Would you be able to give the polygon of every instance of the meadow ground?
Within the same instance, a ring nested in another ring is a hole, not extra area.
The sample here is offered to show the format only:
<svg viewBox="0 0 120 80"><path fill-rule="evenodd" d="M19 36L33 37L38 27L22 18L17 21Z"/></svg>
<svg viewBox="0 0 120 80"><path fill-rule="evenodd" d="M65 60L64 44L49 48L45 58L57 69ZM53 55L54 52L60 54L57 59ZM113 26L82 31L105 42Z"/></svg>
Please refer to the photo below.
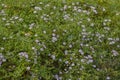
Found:
<svg viewBox="0 0 120 80"><path fill-rule="evenodd" d="M0 80L120 80L120 0L0 0Z"/></svg>

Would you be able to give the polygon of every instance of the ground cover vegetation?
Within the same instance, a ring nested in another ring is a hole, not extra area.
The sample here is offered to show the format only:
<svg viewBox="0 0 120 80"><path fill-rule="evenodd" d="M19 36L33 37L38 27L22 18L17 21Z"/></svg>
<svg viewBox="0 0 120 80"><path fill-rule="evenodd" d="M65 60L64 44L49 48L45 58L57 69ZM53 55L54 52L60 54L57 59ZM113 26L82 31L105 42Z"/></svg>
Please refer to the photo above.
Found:
<svg viewBox="0 0 120 80"><path fill-rule="evenodd" d="M120 0L0 0L0 80L120 80L120 22Z"/></svg>

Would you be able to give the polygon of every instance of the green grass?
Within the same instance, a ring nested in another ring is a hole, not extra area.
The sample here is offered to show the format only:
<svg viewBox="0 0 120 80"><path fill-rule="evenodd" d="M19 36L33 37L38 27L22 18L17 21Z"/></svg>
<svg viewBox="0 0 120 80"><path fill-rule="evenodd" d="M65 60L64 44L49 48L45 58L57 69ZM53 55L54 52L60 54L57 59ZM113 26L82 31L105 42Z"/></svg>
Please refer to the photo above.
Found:
<svg viewBox="0 0 120 80"><path fill-rule="evenodd" d="M0 0L0 80L120 80L120 34L120 0L95 0L97 1L91 0L51 0L26 0L28 1L22 0Z"/></svg>

